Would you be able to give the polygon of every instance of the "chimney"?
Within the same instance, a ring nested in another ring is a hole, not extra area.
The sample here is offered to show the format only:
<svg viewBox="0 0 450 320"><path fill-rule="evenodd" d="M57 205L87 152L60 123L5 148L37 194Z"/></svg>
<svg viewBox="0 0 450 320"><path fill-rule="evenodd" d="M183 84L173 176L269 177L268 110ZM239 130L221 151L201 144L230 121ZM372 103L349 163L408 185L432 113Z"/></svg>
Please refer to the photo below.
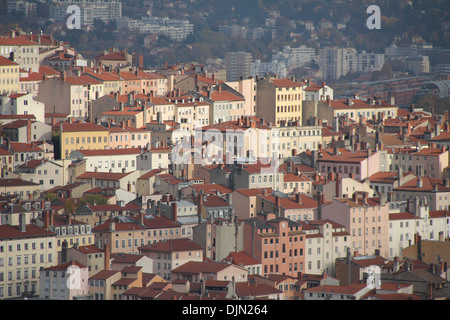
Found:
<svg viewBox="0 0 450 320"><path fill-rule="evenodd" d="M62 242L61 257L61 263L63 264L67 262L67 256L68 244L67 240L65 240Z"/></svg>
<svg viewBox="0 0 450 320"><path fill-rule="evenodd" d="M110 249L110 245L107 243L105 243L104 246L104 270L110 270L110 254L111 256Z"/></svg>
<svg viewBox="0 0 450 320"><path fill-rule="evenodd" d="M320 190L317 194L318 200L317 217L318 220L322 220L322 213L324 200L324 196Z"/></svg>
<svg viewBox="0 0 450 320"><path fill-rule="evenodd" d="M399 270L399 264L398 257L394 257L393 272L398 272Z"/></svg>
<svg viewBox="0 0 450 320"><path fill-rule="evenodd" d="M32 134L31 129L31 122L32 122L29 118L27 121L27 141L26 141L27 143L31 142L31 138Z"/></svg>
<svg viewBox="0 0 450 320"><path fill-rule="evenodd" d="M202 223L201 222L202 210L203 199L203 195L201 192L197 197L197 210L198 220L198 224Z"/></svg>
<svg viewBox="0 0 450 320"><path fill-rule="evenodd" d="M172 202L172 220L175 222L177 222L177 211L178 209L177 204L176 202Z"/></svg>
<svg viewBox="0 0 450 320"><path fill-rule="evenodd" d="M279 213L279 209L281 205L281 201L279 196L275 196L275 207L276 207L278 211L278 215Z"/></svg>
<svg viewBox="0 0 450 320"><path fill-rule="evenodd" d="M420 176L418 177L417 178L417 188L422 188L423 186L423 181L421 176Z"/></svg>
<svg viewBox="0 0 450 320"><path fill-rule="evenodd" d="M144 226L144 214L145 213L141 212L139 214L139 222L141 226Z"/></svg>
<svg viewBox="0 0 450 320"><path fill-rule="evenodd" d="M422 261L422 250L421 241L421 237L419 233L415 233L414 237L415 243L417 246L417 260Z"/></svg>
<svg viewBox="0 0 450 320"><path fill-rule="evenodd" d="M26 232L26 219L25 212L24 214L23 212L19 214L19 226L20 232Z"/></svg>
<svg viewBox="0 0 450 320"><path fill-rule="evenodd" d="M116 230L115 227L115 223L113 219L111 217L111 221L109 223L109 229L110 231L114 231Z"/></svg>
<svg viewBox="0 0 450 320"><path fill-rule="evenodd" d="M52 227L54 224L54 213L53 211L49 211L49 219L50 217L49 222L49 227Z"/></svg>
<svg viewBox="0 0 450 320"><path fill-rule="evenodd" d="M296 203L301 204L302 204L302 198L300 193L296 193L295 198L296 196Z"/></svg>

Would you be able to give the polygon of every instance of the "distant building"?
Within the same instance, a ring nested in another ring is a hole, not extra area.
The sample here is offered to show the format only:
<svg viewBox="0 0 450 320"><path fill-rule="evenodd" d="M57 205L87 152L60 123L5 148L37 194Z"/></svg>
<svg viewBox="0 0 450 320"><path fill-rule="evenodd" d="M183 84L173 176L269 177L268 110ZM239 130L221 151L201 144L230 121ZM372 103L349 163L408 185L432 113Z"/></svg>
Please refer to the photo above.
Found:
<svg viewBox="0 0 450 320"><path fill-rule="evenodd" d="M49 17L57 22L65 21L66 17L68 16L67 9L70 5L75 5L80 8L81 20L80 22L81 26L88 25L92 27L95 19L99 19L108 24L109 20L114 20L122 17L122 2L119 0L96 0L90 1L84 0L80 1L64 0L58 0L51 2L49 12Z"/></svg>
<svg viewBox="0 0 450 320"><path fill-rule="evenodd" d="M66 300L89 299L89 288L88 279L89 277L88 268L76 261L72 261L57 265L46 268L40 271L40 290L39 297L46 300ZM77 277L72 277L73 273Z"/></svg>
<svg viewBox="0 0 450 320"><path fill-rule="evenodd" d="M32 224L25 224L23 216L18 226L13 226L6 224L0 226L0 299L21 297L23 293L35 295L40 292L39 277L39 270L49 267L57 263L57 249L55 237L55 233L44 229Z"/></svg>
<svg viewBox="0 0 450 320"><path fill-rule="evenodd" d="M248 78L251 74L252 54L247 52L226 52L226 57L227 81L235 81L240 79L241 76L244 79Z"/></svg>

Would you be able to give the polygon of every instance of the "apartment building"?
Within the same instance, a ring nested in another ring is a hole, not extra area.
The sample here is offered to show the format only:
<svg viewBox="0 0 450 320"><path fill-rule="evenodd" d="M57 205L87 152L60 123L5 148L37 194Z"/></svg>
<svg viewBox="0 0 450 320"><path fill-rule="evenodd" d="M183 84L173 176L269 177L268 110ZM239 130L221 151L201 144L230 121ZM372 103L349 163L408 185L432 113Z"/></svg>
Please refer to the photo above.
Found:
<svg viewBox="0 0 450 320"><path fill-rule="evenodd" d="M86 245L80 245L76 242L72 247L67 249L66 258L69 262L70 261L74 260L87 267L88 271L88 276L91 277L97 273L102 270L108 270L108 266L109 260L107 248L101 249L92 244Z"/></svg>
<svg viewBox="0 0 450 320"><path fill-rule="evenodd" d="M41 159L37 159L35 160L30 160L23 164L16 167L16 173L23 179L32 182L39 183L39 187L41 192L43 192L58 186L64 186L67 182L64 178L64 167L61 165L52 161Z"/></svg>
<svg viewBox="0 0 450 320"><path fill-rule="evenodd" d="M91 101L101 96L97 93L103 86L99 81L88 76L81 77L71 76L64 76L58 78L54 77L45 79L39 84L39 88L37 100L45 104L45 113L56 113L69 114L69 117L80 119L85 119L90 116L89 111ZM100 87L96 90L91 88L91 84L95 83L95 87Z"/></svg>
<svg viewBox="0 0 450 320"><path fill-rule="evenodd" d="M111 254L118 253L138 254L139 247L164 240L182 238L181 231L181 225L165 217L156 215L148 215L141 214L131 217L121 216L109 219L92 229L95 234L95 238L101 248L105 244L111 244Z"/></svg>
<svg viewBox="0 0 450 320"><path fill-rule="evenodd" d="M325 219L323 220L309 220L301 222L302 228L306 235L305 246L305 269L303 273L319 275L326 274L334 276L335 274L335 260L338 258L345 257L351 241L351 234L347 232L344 226L330 220Z"/></svg>
<svg viewBox="0 0 450 320"><path fill-rule="evenodd" d="M30 70L33 72L39 72L39 44L35 42L30 40L26 37L21 35L16 34L15 30L12 30L8 36L4 36L0 37L0 56L7 58L17 63L20 68L28 71ZM19 73L17 69L17 76ZM19 84L18 80L16 84Z"/></svg>
<svg viewBox="0 0 450 320"><path fill-rule="evenodd" d="M241 76L244 80L250 76L251 76L251 72L252 54L247 52L227 52L225 55L226 63L227 77L227 81L235 81L240 79Z"/></svg>
<svg viewBox="0 0 450 320"><path fill-rule="evenodd" d="M254 77L250 77L246 79L240 79L236 81L230 81L224 82L227 86L241 94L244 98L244 110L243 114L253 116L256 112L256 81Z"/></svg>
<svg viewBox="0 0 450 320"><path fill-rule="evenodd" d="M141 154L141 148L129 148L127 149L87 150L75 150L70 153L69 159L81 161L86 161L86 170L89 171L117 173L131 172L137 170L137 159Z"/></svg>
<svg viewBox="0 0 450 320"><path fill-rule="evenodd" d="M209 123L212 124L221 122L232 121L236 120L242 116L249 116L253 114L246 113L244 108L245 100L244 96L236 92L236 93L223 89L222 90L222 86L218 85L214 89L212 88L206 93L202 92L205 101L211 104L210 108L209 117Z"/></svg>
<svg viewBox="0 0 450 320"><path fill-rule="evenodd" d="M88 283L89 275L88 268L77 261L68 261L70 262L56 265L40 270L40 287L39 298L47 300L68 300L89 299L89 281Z"/></svg>
<svg viewBox="0 0 450 320"><path fill-rule="evenodd" d="M171 270L176 268L190 261L194 261L203 262L203 251L202 247L193 241L188 239L169 239L166 241L162 241L139 247L139 253L144 255L153 260L153 271L165 280L171 280Z"/></svg>
<svg viewBox="0 0 450 320"><path fill-rule="evenodd" d="M381 155L387 150L382 150L374 152L370 149L366 150L361 150L350 152L339 152L332 156L317 159L318 167L319 172L323 175L327 175L329 173L338 173L343 178L351 177L357 180L362 180L373 175L377 172L381 171L381 160L380 162Z"/></svg>
<svg viewBox="0 0 450 320"><path fill-rule="evenodd" d="M120 280L122 276L122 272L115 270L102 270L95 274L89 278L89 293L92 300L113 300L114 296L113 295L113 289L112 284Z"/></svg>
<svg viewBox="0 0 450 320"><path fill-rule="evenodd" d="M168 169L170 164L169 158L170 154L170 149L167 147L155 147L149 149L141 154L137 158L137 169L140 170Z"/></svg>
<svg viewBox="0 0 450 320"><path fill-rule="evenodd" d="M305 194L297 193L293 196L289 196L289 194L273 194L263 195L265 194L257 195L256 209L258 213L276 213L278 216L286 218L293 221L303 221L316 219L316 210L318 206L318 202Z"/></svg>
<svg viewBox="0 0 450 320"><path fill-rule="evenodd" d="M19 70L19 65L15 62L7 58L0 56L0 93L6 96L20 91L20 86L19 79L20 75ZM0 48L0 53L2 49L4 48ZM2 104L3 106L3 101Z"/></svg>
<svg viewBox="0 0 450 320"><path fill-rule="evenodd" d="M77 5L80 9L80 26L84 26L87 25L93 27L95 19L99 19L106 23L112 20L122 17L122 2L118 0L103 0L85 1L60 0L52 2L49 13L51 18L58 22L65 21L67 14L67 8L71 5Z"/></svg>
<svg viewBox="0 0 450 320"><path fill-rule="evenodd" d="M237 189L232 192L231 196L234 203L239 203L239 205L235 205L234 208L235 215L240 219L247 219L255 217L258 212L257 202L258 200L257 195L264 195L271 194L273 190L270 188L246 188L244 189Z"/></svg>
<svg viewBox="0 0 450 320"><path fill-rule="evenodd" d="M92 233L91 226L87 223L73 219L72 214L61 215L49 210L45 210L40 218L36 219L36 225L42 227L55 233L56 235L56 248L58 252L62 251L64 249L70 248L74 245L90 245L94 244L94 234Z"/></svg>
<svg viewBox="0 0 450 320"><path fill-rule="evenodd" d="M424 148L420 150L412 150L409 148L403 148L405 149L397 148L389 149L388 154L388 167L390 171L398 171L400 167L403 172L411 172L417 175L421 173L425 176L433 178L442 178L442 171L449 166L449 152L445 146L440 148Z"/></svg>
<svg viewBox="0 0 450 320"><path fill-rule="evenodd" d="M197 149L205 148L205 155L203 156L204 164L220 163L225 159L222 157L226 156L226 163L229 164L238 159L242 161L248 159L251 163L255 163L262 158L268 159L274 157L278 158L278 154L272 154L276 151L271 150L272 143L276 138L271 137L271 128L270 124L259 118L242 117L235 121L230 121L208 125L198 129L195 133L193 147ZM205 146L199 144L206 141L210 142Z"/></svg>
<svg viewBox="0 0 450 320"><path fill-rule="evenodd" d="M443 179L445 180L424 176L419 176L393 189L394 196L397 201L401 201L414 200L416 197L420 199L422 198L426 199L431 211L442 210L449 210L450 190L450 179Z"/></svg>
<svg viewBox="0 0 450 320"><path fill-rule="evenodd" d="M382 117L385 118L393 118L397 117L398 106L387 102L378 98L377 99L369 98L365 100L356 98L350 98L348 99L340 99L336 100L326 99L326 101L320 101L319 104L329 106L333 112L333 117L339 117L344 116L359 123L362 118L369 119ZM329 123L332 123L332 119L327 119Z"/></svg>
<svg viewBox="0 0 450 320"><path fill-rule="evenodd" d="M248 273L246 269L242 267L226 263L211 262L189 261L171 271L171 279L177 280L181 279L185 279L193 283L200 283L204 280L230 281L234 279L235 282L246 282L248 278Z"/></svg>
<svg viewBox="0 0 450 320"><path fill-rule="evenodd" d="M44 123L30 120L17 120L7 124L3 126L4 133L7 139L10 139L10 141L29 143L33 141L51 141L51 126Z"/></svg>
<svg viewBox="0 0 450 320"><path fill-rule="evenodd" d="M445 241L450 235L450 213L446 210L431 210L425 199L414 198L412 201L408 201L408 207L406 212L402 212L389 214L389 254L388 258L392 259L396 257L402 258L404 249L414 244L416 241L415 237L418 235L424 240L439 241Z"/></svg>
<svg viewBox="0 0 450 320"><path fill-rule="evenodd" d="M349 246L352 252L359 251L362 255L373 254L375 250L379 250L381 256L388 256L388 243L389 231L388 227L389 217L389 209L388 205L378 198L369 198L367 193L360 194L355 193L352 198L334 198L330 204L323 205L322 212L322 218L331 220L344 226L351 235L351 242Z"/></svg>
<svg viewBox="0 0 450 320"><path fill-rule="evenodd" d="M0 298L7 299L20 297L24 294L36 294L40 292L39 279L39 271L43 268L49 267L57 263L57 250L55 234L52 232L32 224L26 224L23 215L18 226L14 226L7 224L0 226Z"/></svg>
<svg viewBox="0 0 450 320"><path fill-rule="evenodd" d="M296 155L308 150L314 150L319 149L323 139L322 134L322 126L302 126L298 120L296 121L287 121L286 123L282 123L279 127L272 127L271 133L272 135L272 152L275 152L283 159Z"/></svg>
<svg viewBox="0 0 450 320"><path fill-rule="evenodd" d="M274 126L281 126L282 124L286 124L290 121L298 121L298 123L302 123L302 113L303 89L303 85L291 79L281 78L274 78L266 77L256 82L257 89L256 104L256 113L267 121L272 122Z"/></svg>
<svg viewBox="0 0 450 320"><path fill-rule="evenodd" d="M45 104L33 98L33 95L30 93L15 93L8 96L0 96L0 109L3 115L35 115L35 120L45 124Z"/></svg>
<svg viewBox="0 0 450 320"><path fill-rule="evenodd" d="M295 276L300 272L304 271L305 255L305 234L302 230L301 224L282 217L277 217L273 214L267 214L265 220L257 218L253 218L245 220L244 229L244 250L257 260L261 261L262 267L262 273L265 277L269 274L274 273L285 275Z"/></svg>
<svg viewBox="0 0 450 320"><path fill-rule="evenodd" d="M106 128L96 124L87 122L61 122L59 126L53 127L53 134L59 134L60 154L55 156L56 159L67 159L73 151L85 149L89 150L108 149L109 130Z"/></svg>
<svg viewBox="0 0 450 320"><path fill-rule="evenodd" d="M367 53L363 51L359 53L353 48L344 48L326 47L319 50L319 67L321 70L323 75L323 79L338 79L346 75L350 72L367 72L380 70L384 63L384 54Z"/></svg>

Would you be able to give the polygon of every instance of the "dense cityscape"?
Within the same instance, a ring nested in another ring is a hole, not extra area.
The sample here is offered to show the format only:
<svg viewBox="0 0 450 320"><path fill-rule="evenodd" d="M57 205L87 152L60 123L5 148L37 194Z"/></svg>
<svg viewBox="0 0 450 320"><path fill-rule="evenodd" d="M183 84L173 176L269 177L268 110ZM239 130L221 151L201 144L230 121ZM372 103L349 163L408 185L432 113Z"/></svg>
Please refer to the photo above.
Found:
<svg viewBox="0 0 450 320"><path fill-rule="evenodd" d="M450 300L450 217L450 21L442 1L380 1L376 7L365 1L351 1L345 11L342 1L225 1L55 0L7 0L0 3L0 159L0 300L156 300L160 301L321 300ZM216 315L223 311L211 305L200 310L190 305L180 315ZM227 314L268 314L263 304L240 310L228 305Z"/></svg>

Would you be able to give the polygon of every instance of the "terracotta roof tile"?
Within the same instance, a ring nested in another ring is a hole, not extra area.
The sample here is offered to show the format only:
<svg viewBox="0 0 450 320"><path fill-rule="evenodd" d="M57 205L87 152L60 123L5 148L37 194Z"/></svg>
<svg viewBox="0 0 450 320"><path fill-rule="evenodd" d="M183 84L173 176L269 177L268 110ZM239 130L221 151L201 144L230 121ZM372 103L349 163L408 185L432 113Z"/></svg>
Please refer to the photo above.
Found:
<svg viewBox="0 0 450 320"><path fill-rule="evenodd" d="M203 249L200 245L189 239L169 239L166 241L161 241L137 248L142 252L170 252L191 251L195 250L200 251Z"/></svg>

